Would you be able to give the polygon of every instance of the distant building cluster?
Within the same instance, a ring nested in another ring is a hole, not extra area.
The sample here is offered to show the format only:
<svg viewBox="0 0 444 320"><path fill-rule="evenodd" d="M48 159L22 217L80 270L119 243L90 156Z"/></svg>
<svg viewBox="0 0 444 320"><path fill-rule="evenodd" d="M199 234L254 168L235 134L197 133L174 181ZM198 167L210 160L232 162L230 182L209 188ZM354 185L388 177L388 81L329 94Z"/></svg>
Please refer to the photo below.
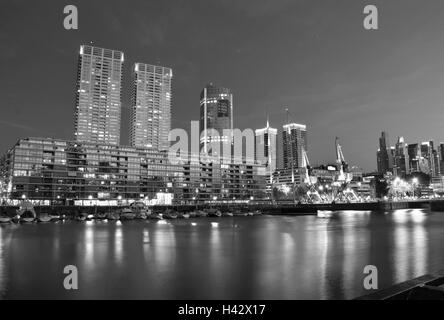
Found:
<svg viewBox="0 0 444 320"><path fill-rule="evenodd" d="M383 175L387 173L391 173L396 176L403 178L410 174L417 173L423 173L433 177L441 176L444 172L444 143L435 146L434 141L408 143L402 137L398 137L394 146L390 145L389 137L386 132L382 132L379 142L379 148L377 152L377 169L379 174Z"/></svg>

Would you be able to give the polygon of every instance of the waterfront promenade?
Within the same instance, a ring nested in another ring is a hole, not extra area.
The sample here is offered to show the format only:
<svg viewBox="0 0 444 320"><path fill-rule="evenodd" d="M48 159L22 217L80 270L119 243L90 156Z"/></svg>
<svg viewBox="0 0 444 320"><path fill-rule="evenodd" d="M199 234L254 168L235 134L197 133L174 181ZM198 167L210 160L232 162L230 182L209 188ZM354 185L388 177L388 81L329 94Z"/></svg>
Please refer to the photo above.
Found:
<svg viewBox="0 0 444 320"><path fill-rule="evenodd" d="M199 209L213 208L224 212L241 211L254 211L259 210L262 214L277 215L315 215L320 211L384 211L402 209L429 209L432 211L444 211L444 200L416 200L411 201L399 201L393 202L387 201L351 203L330 203L308 204L294 204L290 202L282 202L274 204L257 202L248 204L237 205L229 204L194 204L164 205L152 206L153 211L160 213L168 209L172 209L179 212L187 212ZM99 213L105 213L121 208L116 206L41 206L35 205L36 213L43 212L50 214L64 214L68 216L74 216L80 213L96 214ZM15 214L19 206L3 206L1 209L3 213L11 216Z"/></svg>

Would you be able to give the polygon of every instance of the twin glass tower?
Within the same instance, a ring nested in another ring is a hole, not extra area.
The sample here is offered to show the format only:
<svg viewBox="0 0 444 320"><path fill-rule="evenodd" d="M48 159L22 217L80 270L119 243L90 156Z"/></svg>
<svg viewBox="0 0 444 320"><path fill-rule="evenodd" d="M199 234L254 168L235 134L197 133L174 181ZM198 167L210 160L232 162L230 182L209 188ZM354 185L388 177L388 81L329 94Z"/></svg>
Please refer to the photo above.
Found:
<svg viewBox="0 0 444 320"><path fill-rule="evenodd" d="M77 141L103 144L120 145L122 79L124 58L123 52L86 45L81 45L80 50L78 68L75 121L75 136ZM158 150L167 150L169 145L168 140L168 135L171 128L171 103L172 95L171 90L172 70L169 68L140 63L135 63L132 71L133 79L132 103L130 141L132 147L151 148Z"/></svg>

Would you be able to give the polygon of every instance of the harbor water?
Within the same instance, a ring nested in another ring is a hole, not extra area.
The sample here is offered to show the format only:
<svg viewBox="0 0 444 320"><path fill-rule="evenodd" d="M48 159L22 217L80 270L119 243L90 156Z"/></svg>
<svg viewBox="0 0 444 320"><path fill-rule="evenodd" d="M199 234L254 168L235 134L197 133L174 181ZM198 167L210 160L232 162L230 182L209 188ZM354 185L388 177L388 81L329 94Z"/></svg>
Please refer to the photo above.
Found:
<svg viewBox="0 0 444 320"><path fill-rule="evenodd" d="M444 269L444 212L428 212L424 209L406 209L387 212L353 211L336 212L323 217L309 216L266 216L182 219L178 220L109 222L92 220L84 222L72 221L42 224L14 224L0 225L0 299L34 298L41 299L296 299L351 299L370 292L363 287L365 265L375 265L378 270L378 284L381 288L425 274ZM78 290L65 290L63 268L72 264L78 268Z"/></svg>

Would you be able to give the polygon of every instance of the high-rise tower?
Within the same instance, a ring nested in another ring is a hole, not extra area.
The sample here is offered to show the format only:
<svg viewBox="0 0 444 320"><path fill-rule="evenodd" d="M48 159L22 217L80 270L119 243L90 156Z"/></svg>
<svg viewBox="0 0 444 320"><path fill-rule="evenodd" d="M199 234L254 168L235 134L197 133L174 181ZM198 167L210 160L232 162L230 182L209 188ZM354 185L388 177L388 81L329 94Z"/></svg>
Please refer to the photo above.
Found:
<svg viewBox="0 0 444 320"><path fill-rule="evenodd" d="M289 123L283 126L282 140L283 146L283 165L284 169L288 169L299 168L303 167L303 154L302 150L307 151L307 136L306 125L293 123Z"/></svg>
<svg viewBox="0 0 444 320"><path fill-rule="evenodd" d="M122 68L124 60L124 56L123 52L86 45L81 45L80 50L78 68L75 120L75 136L77 141L84 141L96 143L101 143L117 145L120 143L121 106Z"/></svg>
<svg viewBox="0 0 444 320"><path fill-rule="evenodd" d="M213 141L222 143L223 144L231 144L233 128L233 95L230 89L209 84L202 91L200 97L200 128L202 135L200 140L202 149L203 147L205 151L207 144ZM218 134L217 136L211 135L209 131L211 129L217 130ZM224 130L229 130L230 134L224 134Z"/></svg>
<svg viewBox="0 0 444 320"><path fill-rule="evenodd" d="M403 137L398 137L398 140L395 146L395 153L394 160L393 173L397 176L401 177L405 177L409 172L409 161L408 154L407 145L405 142Z"/></svg>
<svg viewBox="0 0 444 320"><path fill-rule="evenodd" d="M166 150L169 148L168 135L171 129L171 109L172 95L171 84L173 75L172 69L164 67L140 63L135 63L133 70L133 91L130 139L131 145L136 147L153 148L159 150Z"/></svg>
<svg viewBox="0 0 444 320"><path fill-rule="evenodd" d="M379 147L377 155L378 172L381 174L385 174L386 173L392 169L392 167L390 164L390 159L389 140L388 135L386 132L382 132L380 137L379 140Z"/></svg>
<svg viewBox="0 0 444 320"><path fill-rule="evenodd" d="M265 165L270 173L273 173L276 169L276 160L277 152L276 147L277 129L270 127L268 119L267 123L265 128L255 130L255 159L260 163Z"/></svg>

